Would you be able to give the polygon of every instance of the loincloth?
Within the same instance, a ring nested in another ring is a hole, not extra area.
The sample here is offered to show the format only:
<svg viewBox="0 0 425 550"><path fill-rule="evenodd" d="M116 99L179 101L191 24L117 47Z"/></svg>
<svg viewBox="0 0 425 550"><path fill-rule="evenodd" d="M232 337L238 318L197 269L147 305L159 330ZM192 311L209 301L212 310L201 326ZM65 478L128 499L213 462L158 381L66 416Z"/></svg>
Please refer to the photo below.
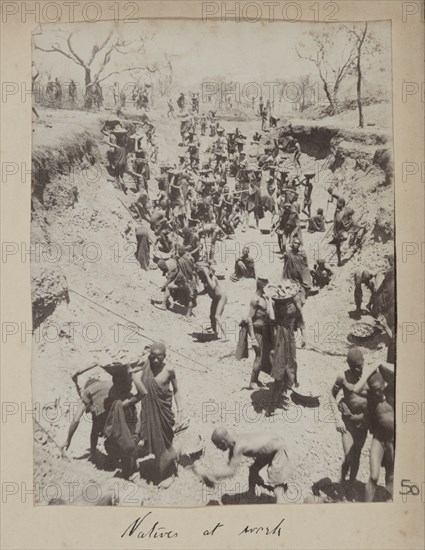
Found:
<svg viewBox="0 0 425 550"><path fill-rule="evenodd" d="M272 486L284 485L288 483L293 473L294 469L293 465L290 460L285 448L280 448L274 455L272 460L267 469L268 479L268 483Z"/></svg>

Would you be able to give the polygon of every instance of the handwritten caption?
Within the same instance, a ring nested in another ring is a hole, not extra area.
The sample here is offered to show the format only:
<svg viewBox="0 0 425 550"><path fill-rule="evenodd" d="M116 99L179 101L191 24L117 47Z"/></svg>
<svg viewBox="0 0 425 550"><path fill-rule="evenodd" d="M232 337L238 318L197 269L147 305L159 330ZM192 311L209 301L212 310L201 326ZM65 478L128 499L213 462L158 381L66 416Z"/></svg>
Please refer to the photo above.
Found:
<svg viewBox="0 0 425 550"><path fill-rule="evenodd" d="M179 537L179 531L162 524L156 520L151 511L137 518L129 524L121 534L121 538L130 537L144 539L171 539ZM239 536L248 535L264 535L281 537L282 525L285 520L282 518L275 526L255 525L251 525L247 524L236 527L234 534ZM218 522L209 529L202 529L202 536L213 536L226 526L222 523Z"/></svg>

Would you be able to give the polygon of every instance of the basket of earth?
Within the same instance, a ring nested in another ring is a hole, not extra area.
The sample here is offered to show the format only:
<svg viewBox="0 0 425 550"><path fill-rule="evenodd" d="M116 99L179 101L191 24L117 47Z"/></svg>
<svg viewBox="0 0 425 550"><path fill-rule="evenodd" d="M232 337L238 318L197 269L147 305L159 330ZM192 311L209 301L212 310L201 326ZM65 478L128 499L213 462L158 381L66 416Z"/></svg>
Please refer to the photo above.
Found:
<svg viewBox="0 0 425 550"><path fill-rule="evenodd" d="M364 321L358 321L352 325L350 331L350 335L358 340L365 340L371 337L376 333L378 329L377 325L370 322Z"/></svg>
<svg viewBox="0 0 425 550"><path fill-rule="evenodd" d="M272 292L272 297L273 301L277 302L281 301L285 301L294 297L300 292L300 287L298 283L294 281L288 279L284 279L276 285L269 285Z"/></svg>

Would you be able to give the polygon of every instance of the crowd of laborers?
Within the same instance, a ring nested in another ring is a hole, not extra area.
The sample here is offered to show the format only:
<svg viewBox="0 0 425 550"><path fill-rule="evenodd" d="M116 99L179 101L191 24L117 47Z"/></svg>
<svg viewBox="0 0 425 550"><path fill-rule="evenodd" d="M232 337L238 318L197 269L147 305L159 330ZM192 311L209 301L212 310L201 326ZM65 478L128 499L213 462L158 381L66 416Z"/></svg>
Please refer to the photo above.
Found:
<svg viewBox="0 0 425 550"><path fill-rule="evenodd" d="M180 130L178 164L160 164L156 197L152 196L150 162L158 163L158 145L154 125L147 115L128 132L117 120L104 129L111 150L108 155L109 170L125 193L129 191L123 175L128 174L135 186L136 195L130 210L139 223L136 230L137 248L136 255L142 269L149 270L155 263L164 275L162 309L171 308L176 301L185 306L188 317L196 305L199 285L203 286L211 301L210 316L212 335L226 339L222 318L228 297L216 274L214 251L218 240L232 237L239 226L245 232L250 215L254 216L257 228L265 210L270 211L283 260L282 278L277 285L271 285L267 279L257 276L254 262L246 246L236 261L231 281L247 278L256 279L256 290L251 299L247 318L242 322L236 357L246 357L249 349L253 349L255 356L249 388L255 390L261 386L259 374L266 371L273 379L268 415L289 405L289 394L297 385L297 332L300 336L301 347L305 346L303 305L316 290L329 285L334 276L332 268L320 258L310 270L304 249L300 214L304 212L307 231L325 232L325 219L322 208L312 217L313 173L301 173L299 141L283 132L275 139L267 139L263 150L259 149L263 136L257 131L249 140L237 129L226 133L213 111L200 114L192 93L192 109L187 109L183 93L177 101ZM160 482L175 474L178 454L173 446L174 435L182 426L182 406L175 369L165 362L166 350L162 343L154 343L147 351L147 356L123 370L110 367L112 382L94 382L81 393L81 405L66 442L67 449L84 410L90 410L94 416L91 443L91 456L95 457L98 434L105 435L111 455L120 458L123 475L129 478L134 472L140 447L155 457L157 478ZM373 500L381 466L385 465L387 488L391 495L394 457L394 383L386 368L366 370L360 348L351 348L347 355L348 368L338 376L330 395L338 410L337 430L341 432L344 452L341 481L356 481L361 452L369 429L373 436L370 454L370 477L366 490L366 500ZM269 488L273 488L278 502L282 502L293 469L289 450L280 435L252 434L248 436L230 435L225 428L216 428L212 438L217 448L231 451L228 466L211 474L199 466L194 470L208 485L233 474L244 455L254 458L249 480L250 492L260 483L259 470L268 465ZM394 363L394 260L390 258L387 273L356 272L354 276L357 314L361 315L364 286L371 292L368 311L374 315L388 336L388 363ZM366 229L354 221L354 212L340 195L329 188L329 203L336 199L331 241L341 266L341 244L347 240L354 249L360 246ZM207 150L202 150L197 130L211 138ZM246 153L247 143L259 146L254 156ZM172 406L173 396L177 407L178 418L176 423ZM137 415L135 405L141 399L143 404L141 413ZM176 117L169 101L168 116ZM344 398L335 403L340 390ZM131 394L132 383L138 391ZM301 205L299 188L303 188Z"/></svg>
<svg viewBox="0 0 425 550"><path fill-rule="evenodd" d="M94 81L85 86L83 90L78 90L79 85L72 79L67 82L61 82L57 76L53 81L50 75L46 84L41 93L38 93L36 97L41 98L49 106L55 108L60 108L66 105L72 108L77 106L80 101L80 94L83 99L85 108L93 109L100 109L103 105L103 91L101 86L98 82ZM33 80L39 76L37 70L37 76L33 75Z"/></svg>
<svg viewBox="0 0 425 550"><path fill-rule="evenodd" d="M105 107L103 89L100 83L96 80L87 84L81 89L77 88L81 85L72 79L66 82L62 82L57 76L53 81L50 75L41 95L39 93L37 97L42 97L46 104L51 107L60 108L66 105L72 108L78 106L83 98L84 108L97 110ZM130 86L121 86L116 80L111 88L114 111L118 114L131 103L134 108L146 112L150 110L150 84L134 83ZM33 75L33 79L38 77L38 70L37 76Z"/></svg>

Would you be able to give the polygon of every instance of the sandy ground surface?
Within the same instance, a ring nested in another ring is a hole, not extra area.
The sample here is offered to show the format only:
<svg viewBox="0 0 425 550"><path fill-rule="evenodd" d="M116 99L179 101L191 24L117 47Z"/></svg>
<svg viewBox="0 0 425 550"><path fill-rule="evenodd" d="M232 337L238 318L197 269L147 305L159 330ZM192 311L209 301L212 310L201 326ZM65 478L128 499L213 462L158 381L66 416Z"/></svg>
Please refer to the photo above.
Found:
<svg viewBox="0 0 425 550"><path fill-rule="evenodd" d="M392 108L390 102L380 102L367 105L363 105L364 127L361 131L366 133L370 132L379 131L390 133L392 129ZM320 123L332 127L336 127L356 129L359 123L359 117L357 108L353 109L348 109L335 116L327 116L320 118ZM311 115L311 110L307 110L306 116Z"/></svg>
<svg viewBox="0 0 425 550"><path fill-rule="evenodd" d="M189 320L177 312L159 311L150 302L158 295L162 277L158 270L142 271L135 259L134 222L120 200L129 205L131 200L110 181L103 165L99 164L74 173L72 184L78 186L79 198L72 208L60 203L61 191L71 184L65 175L50 183L45 192L50 198L43 207L37 204L33 214L32 238L43 243L58 242L62 252L54 263L41 258L39 266L61 271L65 275L69 291L69 303L62 302L48 319L35 331L33 349L33 394L42 411L40 422L59 444L65 441L70 415L78 397L70 377L76 369L94 361L97 350L113 345L139 357L150 338L162 340L168 345L168 358L176 367L184 405L184 416L190 420L190 429L205 438L205 452L200 462L209 468L225 463L226 456L212 445L210 437L215 426L223 424L232 432L275 430L286 439L293 454L296 468L287 498L289 502L302 502L310 495L314 484L325 479L322 497L328 502L363 499L364 484L367 480L370 436L363 450L358 480L352 495L345 495L338 483L342 454L341 442L327 396L338 372L345 368L344 355L351 344L347 338L353 320L349 314L354 310L352 273L357 267L385 268L384 254L391 251L391 243L375 243L370 235L365 250L338 270L332 286L309 298L305 306L307 349L297 349L300 387L305 391L320 396L320 407L313 409L291 404L287 411L281 410L272 418L264 415L270 396L269 387L271 380L267 375L260 375L265 387L255 391L247 390L253 356L239 362L234 359L240 320L247 314L250 298L255 290L255 280L245 280L235 283L230 281L235 259L245 244L250 245L258 274L277 282L281 275L282 261L277 252L276 239L250 226L244 234L238 229L235 238L222 241L216 256L218 274L223 276L229 299L223 316L229 341L205 341L201 337L209 319L209 297L200 295L194 317ZM271 493L262 489L254 501L246 496L249 460L245 460L235 476L210 490L199 481L189 467L179 466L178 477L169 489L160 489L141 480L136 481L138 493L147 506L193 506L274 501ZM43 484L58 484L66 497L65 483L78 482L77 492L90 480L114 486L116 472L97 469L88 461L90 422L88 416L80 425L66 459L61 457L58 447L35 425L35 480ZM86 113L44 111L44 119L54 127L35 125L34 146L41 149L65 131L68 138L77 123L92 129L99 116ZM179 123L152 112L160 142L159 161L175 161L178 155ZM309 234L304 230L304 245L311 267L316 257L333 255L322 233ZM313 192L313 209L326 207L330 173L324 169ZM386 349L365 349L366 363L378 365L384 359ZM244 134L250 136L259 126L258 119L237 124ZM314 164L314 160L303 155L301 161L304 169ZM125 497L131 496L134 485L121 485ZM201 138L201 152L211 144L211 138ZM222 122L226 130L234 129L234 124ZM328 220L333 216L333 205L328 209ZM64 243L74 243L72 254ZM386 498L383 490L378 492L377 499ZM50 199L60 197L52 207ZM39 502L46 505L46 493ZM270 226L268 217L261 225ZM107 149L100 143L101 154ZM107 376L93 371L93 376Z"/></svg>

